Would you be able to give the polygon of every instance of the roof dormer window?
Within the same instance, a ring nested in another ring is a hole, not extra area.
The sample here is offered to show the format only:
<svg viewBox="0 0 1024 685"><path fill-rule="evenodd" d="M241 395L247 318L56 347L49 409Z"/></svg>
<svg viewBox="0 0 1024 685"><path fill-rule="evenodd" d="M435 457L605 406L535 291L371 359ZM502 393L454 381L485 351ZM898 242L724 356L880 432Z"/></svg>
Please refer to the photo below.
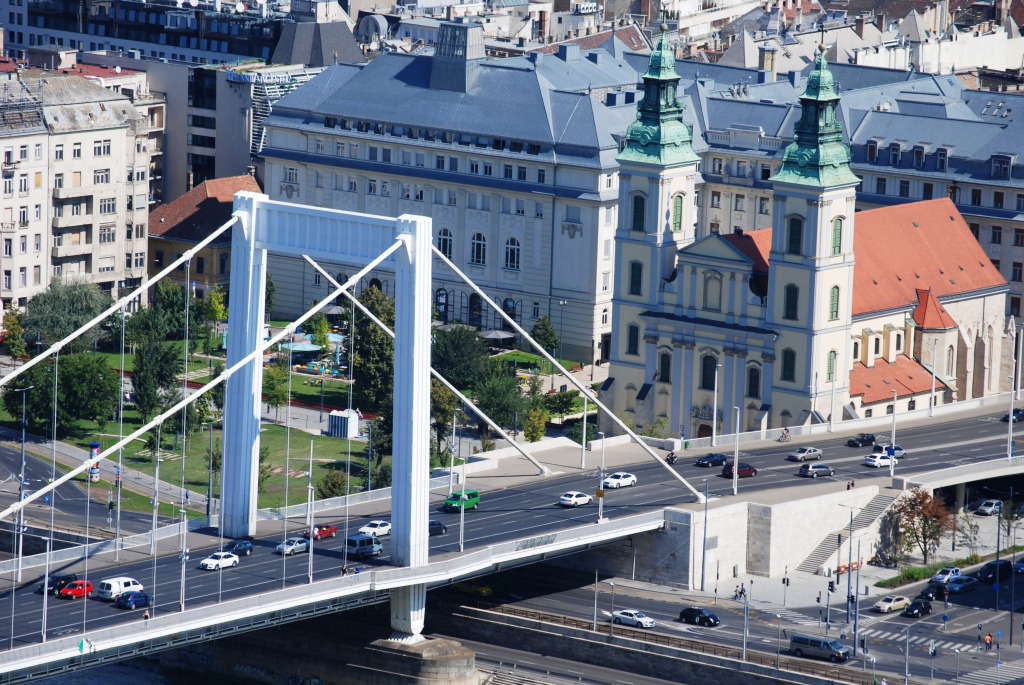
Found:
<svg viewBox="0 0 1024 685"><path fill-rule="evenodd" d="M1012 165L1009 157L1003 156L993 156L991 161L992 165L991 170L992 178L1001 179L1009 179Z"/></svg>

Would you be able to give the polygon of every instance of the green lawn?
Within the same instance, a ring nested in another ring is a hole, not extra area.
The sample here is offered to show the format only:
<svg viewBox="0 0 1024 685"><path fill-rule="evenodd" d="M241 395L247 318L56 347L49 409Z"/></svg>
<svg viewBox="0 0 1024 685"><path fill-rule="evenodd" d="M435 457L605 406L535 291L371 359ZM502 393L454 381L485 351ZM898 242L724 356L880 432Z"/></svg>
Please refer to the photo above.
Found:
<svg viewBox="0 0 1024 685"><path fill-rule="evenodd" d="M552 366L548 361L539 355L527 352L517 350L498 355L492 358L501 361L515 362L521 366L528 366L532 363L537 364L539 371L543 373L550 373ZM581 361L570 359L560 359L559 362L567 369Z"/></svg>

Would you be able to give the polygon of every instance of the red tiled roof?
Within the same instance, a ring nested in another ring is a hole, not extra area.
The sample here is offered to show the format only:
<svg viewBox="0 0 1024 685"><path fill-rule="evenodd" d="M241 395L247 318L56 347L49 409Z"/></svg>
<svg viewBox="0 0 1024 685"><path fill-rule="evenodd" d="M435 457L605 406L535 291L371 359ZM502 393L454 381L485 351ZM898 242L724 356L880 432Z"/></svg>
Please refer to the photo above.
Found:
<svg viewBox="0 0 1024 685"><path fill-rule="evenodd" d="M753 272L767 274L768 270L767 257L771 249L772 228L767 228L748 232L727 234L724 238L753 261Z"/></svg>
<svg viewBox="0 0 1024 685"><path fill-rule="evenodd" d="M948 197L857 212L855 216L854 251L856 259L852 311L854 315L917 305L917 289L929 289L937 299L952 294L1003 286L1006 282L972 234L965 221ZM751 239L762 261L768 262L772 228L746 232L742 237ZM747 254L750 242L733 243Z"/></svg>
<svg viewBox="0 0 1024 685"><path fill-rule="evenodd" d="M922 329L949 329L957 327L957 323L941 305L930 290L917 289L919 305L914 311L913 318Z"/></svg>
<svg viewBox="0 0 1024 685"><path fill-rule="evenodd" d="M255 178L249 174L205 181L174 201L159 207L149 214L149 235L189 242L199 242L229 219L233 209L233 195L241 191L262 192ZM230 229L216 241L216 245L230 242Z"/></svg>
<svg viewBox="0 0 1024 685"><path fill-rule="evenodd" d="M17 71L17 62L12 58L0 57L0 72L7 73L12 73Z"/></svg>
<svg viewBox="0 0 1024 685"><path fill-rule="evenodd" d="M898 355L892 364L880 358L875 360L873 367L869 368L863 363L856 363L849 374L850 396L861 396L861 404L869 404L891 399L893 389L897 390L897 395L901 397L915 395L930 391L932 382L932 374L918 362L905 355ZM936 388L944 387L944 383L936 377Z"/></svg>

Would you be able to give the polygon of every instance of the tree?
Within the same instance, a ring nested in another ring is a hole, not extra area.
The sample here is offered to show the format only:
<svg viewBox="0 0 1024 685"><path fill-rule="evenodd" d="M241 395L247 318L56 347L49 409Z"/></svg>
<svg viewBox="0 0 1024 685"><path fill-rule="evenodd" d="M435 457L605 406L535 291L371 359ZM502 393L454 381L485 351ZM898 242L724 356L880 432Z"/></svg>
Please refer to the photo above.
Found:
<svg viewBox="0 0 1024 685"><path fill-rule="evenodd" d="M316 497L320 500L343 496L349 493L349 481L348 474L344 471L341 470L327 473L316 485Z"/></svg>
<svg viewBox="0 0 1024 685"><path fill-rule="evenodd" d="M542 409L536 408L528 411L523 430L527 441L532 442L536 442L543 438L546 432L546 427L547 415Z"/></svg>
<svg viewBox="0 0 1024 685"><path fill-rule="evenodd" d="M579 391L575 390L571 390L550 395L546 397L546 405L551 414L559 416L563 422L565 416L573 411L575 400L579 395Z"/></svg>
<svg viewBox="0 0 1024 685"><path fill-rule="evenodd" d="M32 297L28 302L22 320L25 340L31 347L37 340L48 345L63 339L103 311L110 304L110 298L95 285L82 280L64 280L56 276L47 290ZM79 352L91 348L93 339L100 333L98 327L94 327L70 343L70 351Z"/></svg>
<svg viewBox="0 0 1024 685"><path fill-rule="evenodd" d="M460 390L472 387L481 373L488 359L487 345L474 328L462 325L455 325L450 330L436 330L432 347L431 364L436 371Z"/></svg>
<svg viewBox="0 0 1024 685"><path fill-rule="evenodd" d="M477 406L498 425L504 427L510 427L513 423L516 414L520 413L525 415L523 397L519 391L516 376L508 373L504 364L491 364L486 372L477 383L474 392L474 396ZM482 437L486 437L487 424L480 418L478 424Z"/></svg>
<svg viewBox="0 0 1024 685"><path fill-rule="evenodd" d="M980 527L974 514L964 509L956 523L956 540L959 545L968 548L971 558L979 558L980 538Z"/></svg>
<svg viewBox="0 0 1024 685"><path fill-rule="evenodd" d="M312 343L320 346L322 353L330 350L330 341L329 337L330 329L330 324L325 314L321 311L317 311L308 319L304 325L304 329L309 332L309 337Z"/></svg>
<svg viewBox="0 0 1024 685"><path fill-rule="evenodd" d="M566 432L566 437L577 443L584 444L582 441L583 427L583 421L580 419L573 422ZM592 417L588 417L587 426L586 441L591 441L595 440L598 432L596 421L596 416Z"/></svg>
<svg viewBox="0 0 1024 685"><path fill-rule="evenodd" d="M207 448L207 457L213 467L213 471L219 474L221 470L223 454L222 442L219 438L213 441L212 455L209 446Z"/></svg>
<svg viewBox="0 0 1024 685"><path fill-rule="evenodd" d="M546 351L550 352L557 349L560 344L560 338L555 328L548 315L545 314L537 320L531 330L530 336Z"/></svg>
<svg viewBox="0 0 1024 685"><path fill-rule="evenodd" d="M22 316L19 310L12 306L4 312L3 319L4 341L6 344L8 354L14 359L20 358L26 356L27 352L27 348L24 336L24 330L21 322Z"/></svg>
<svg viewBox="0 0 1024 685"><path fill-rule="evenodd" d="M431 420L436 442L437 452L441 452L441 444L443 439L450 434L451 421L455 411L459 408L461 403L457 396L438 380L431 378Z"/></svg>
<svg viewBox="0 0 1024 685"><path fill-rule="evenodd" d="M216 285L208 294L203 302L205 319L210 322L216 322L224 320L228 318L228 309L225 304L223 291Z"/></svg>
<svg viewBox="0 0 1024 685"><path fill-rule="evenodd" d="M264 315L265 319L269 319L275 305L276 297L276 286L271 272L267 272L265 283L265 294Z"/></svg>
<svg viewBox="0 0 1024 685"><path fill-rule="evenodd" d="M88 354L78 354L62 357L60 361L59 387L58 428L61 427L60 418L62 413L67 416L69 425L83 419L96 422L100 431L103 431L117 404L120 390L120 383L118 373L109 367L103 358Z"/></svg>
<svg viewBox="0 0 1024 685"><path fill-rule="evenodd" d="M262 387L263 398L269 408L277 410L288 401L288 356L278 353L274 362L264 369Z"/></svg>
<svg viewBox="0 0 1024 685"><path fill-rule="evenodd" d="M206 320L204 303L183 288L167 280L164 280L157 284L155 298L152 309L156 309L166 328L167 337L177 340L184 340L186 314L185 309L186 297L188 302L188 317L190 352L194 352L195 347L203 336L203 330Z"/></svg>
<svg viewBox="0 0 1024 685"><path fill-rule="evenodd" d="M392 467L390 463L379 463L373 470L372 479L372 483L375 488L387 488L392 486Z"/></svg>
<svg viewBox="0 0 1024 685"><path fill-rule="evenodd" d="M226 381L216 386L213 390L209 391L208 395L214 404L223 412L224 410L224 402L226 387ZM223 362L218 361L214 363L212 368L213 376L216 377L223 373L226 367Z"/></svg>
<svg viewBox="0 0 1024 685"><path fill-rule="evenodd" d="M906 494L895 502L891 511L899 526L899 530L907 545L915 547L921 552L924 564L928 564L929 555L936 544L953 529L953 514L944 504L922 488L918 487Z"/></svg>
<svg viewBox="0 0 1024 685"><path fill-rule="evenodd" d="M266 492L266 484L272 473L268 462L269 458L269 448L265 446L261 446L259 450L258 463L258 493Z"/></svg>
<svg viewBox="0 0 1024 685"><path fill-rule="evenodd" d="M377 417L369 421L368 425L371 432L371 437L369 445L377 467L381 464L384 457L393 455L393 418L391 405L386 405Z"/></svg>
<svg viewBox="0 0 1024 685"><path fill-rule="evenodd" d="M200 428L200 421L199 412L197 407L198 401L194 401L187 404L184 409L173 412L166 420L163 425L163 433L174 435L174 444L177 448L179 435L186 441ZM162 411L166 411L182 400L182 393L176 388L164 395Z"/></svg>
<svg viewBox="0 0 1024 685"><path fill-rule="evenodd" d="M544 386L543 378L535 373L529 377L528 389L524 399L527 409L537 409L542 410L546 414L546 408Z"/></svg>
<svg viewBox="0 0 1024 685"><path fill-rule="evenodd" d="M360 316L358 320L353 371L355 386L355 397L361 406L376 411L380 410L385 404L390 404L394 372L394 341L372 321ZM379 288L370 287L363 290L359 298L360 302L389 328L394 330L395 314L394 299L383 294Z"/></svg>
<svg viewBox="0 0 1024 685"><path fill-rule="evenodd" d="M133 395L137 410L142 414L144 421L148 421L160 405L162 394L173 387L178 366L175 349L164 344L162 340L154 337L146 337L137 345L132 378Z"/></svg>
<svg viewBox="0 0 1024 685"><path fill-rule="evenodd" d="M160 310L152 307L137 310L127 318L125 335L126 343L139 343L147 339L163 340L168 337L168 326ZM107 319L107 325L119 335L120 325L120 314L116 314Z"/></svg>

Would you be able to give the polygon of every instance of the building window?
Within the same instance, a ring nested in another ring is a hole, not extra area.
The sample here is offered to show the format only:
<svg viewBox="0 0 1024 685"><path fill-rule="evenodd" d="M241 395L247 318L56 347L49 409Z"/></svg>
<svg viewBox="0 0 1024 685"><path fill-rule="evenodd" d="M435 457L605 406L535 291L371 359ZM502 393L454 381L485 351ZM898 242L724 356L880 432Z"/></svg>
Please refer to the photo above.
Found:
<svg viewBox="0 0 1024 685"><path fill-rule="evenodd" d="M910 184L909 180L899 180L899 197L910 198Z"/></svg>
<svg viewBox="0 0 1024 685"><path fill-rule="evenodd" d="M103 140L101 141L94 141L94 156L109 156L111 153L111 140Z"/></svg>
<svg viewBox="0 0 1024 685"><path fill-rule="evenodd" d="M471 241L470 263L476 265L486 265L486 239L483 234L478 232L473 234Z"/></svg>
<svg viewBox="0 0 1024 685"><path fill-rule="evenodd" d="M744 211L745 205L745 195L736 195L734 199L734 211Z"/></svg>
<svg viewBox="0 0 1024 685"><path fill-rule="evenodd" d="M633 295L642 296L643 292L643 267L641 263L635 261L630 263L629 268L629 285L628 294Z"/></svg>
<svg viewBox="0 0 1024 685"><path fill-rule="evenodd" d="M874 339L874 355L876 356L880 355L881 351L881 340L879 336Z"/></svg>
<svg viewBox="0 0 1024 685"><path fill-rule="evenodd" d="M62 161L64 158L64 146L61 144L55 146L54 157L55 161Z"/></svg>
<svg viewBox="0 0 1024 685"><path fill-rule="evenodd" d="M830 320L837 320L839 317L839 286L833 286L830 291L830 301L829 316Z"/></svg>
<svg viewBox="0 0 1024 685"><path fill-rule="evenodd" d="M982 203L982 193L981 189L977 188L973 188L971 191L970 205L975 206L980 206Z"/></svg>
<svg viewBox="0 0 1024 685"><path fill-rule="evenodd" d="M758 213L764 215L769 214L769 199L763 197L758 199Z"/></svg>
<svg viewBox="0 0 1024 685"><path fill-rule="evenodd" d="M827 365L826 382L835 382L836 360L837 354L835 350L831 350L828 354L827 361Z"/></svg>
<svg viewBox="0 0 1024 685"><path fill-rule="evenodd" d="M937 150L937 171L946 171L948 163L948 154L946 149L942 148Z"/></svg>
<svg viewBox="0 0 1024 685"><path fill-rule="evenodd" d="M284 172L284 181L288 183L298 183L299 172L298 168L290 167L285 167Z"/></svg>
<svg viewBox="0 0 1024 685"><path fill-rule="evenodd" d="M892 166L899 166L901 158L901 149L899 144L891 144L889 150L889 164Z"/></svg>
<svg viewBox="0 0 1024 685"><path fill-rule="evenodd" d="M784 307L783 318L789 320L798 320L799 287L794 284L787 284L784 289Z"/></svg>
<svg viewBox="0 0 1024 685"><path fill-rule="evenodd" d="M873 409L869 408L865 410L865 418L871 418L873 415Z"/></svg>
<svg viewBox="0 0 1024 685"><path fill-rule="evenodd" d="M711 191L711 208L719 208L721 205L721 199L720 192L716 191Z"/></svg>
<svg viewBox="0 0 1024 685"><path fill-rule="evenodd" d="M99 229L99 243L102 244L116 242L116 235L114 226L101 226Z"/></svg>
<svg viewBox="0 0 1024 685"><path fill-rule="evenodd" d="M437 313L437 319L443 323L448 323L448 292L443 287L437 289L435 293L434 306Z"/></svg>
<svg viewBox="0 0 1024 685"><path fill-rule="evenodd" d="M891 404L886 406L886 414L891 416L894 412L894 404Z"/></svg>
<svg viewBox="0 0 1024 685"><path fill-rule="evenodd" d="M747 383L746 396L753 398L760 398L761 370L756 367L750 367L747 371Z"/></svg>
<svg viewBox="0 0 1024 685"><path fill-rule="evenodd" d="M321 285L321 275L318 271L313 274L313 286L318 287Z"/></svg>
<svg viewBox="0 0 1024 685"><path fill-rule="evenodd" d="M602 314L601 321L602 325L607 325L608 323L608 310L609 309L605 308L602 310Z"/></svg>
<svg viewBox="0 0 1024 685"><path fill-rule="evenodd" d="M833 256L840 255L842 251L842 243L843 221L841 218L835 218L832 223L832 249L831 251Z"/></svg>
<svg viewBox="0 0 1024 685"><path fill-rule="evenodd" d="M803 223L801 218L791 218L789 221L789 229L787 239L786 252L790 254L802 255L802 233Z"/></svg>
<svg viewBox="0 0 1024 685"><path fill-rule="evenodd" d="M219 266L218 271L219 275L225 275L228 273L229 261L229 254L225 253L218 254L219 262Z"/></svg>
<svg viewBox="0 0 1024 685"><path fill-rule="evenodd" d="M1002 236L1002 230L1000 226L992 226L991 233L990 242L994 244L1001 244Z"/></svg>
<svg viewBox="0 0 1024 685"><path fill-rule="evenodd" d="M969 228L975 239L979 239L980 231L980 225L976 223L970 223Z"/></svg>
<svg viewBox="0 0 1024 685"><path fill-rule="evenodd" d="M1018 282L1022 282L1022 269L1024 269L1024 265L1020 262L1012 262L1011 281Z"/></svg>
<svg viewBox="0 0 1024 685"><path fill-rule="evenodd" d="M80 159L82 155L81 143L73 143L73 159Z"/></svg>
<svg viewBox="0 0 1024 685"><path fill-rule="evenodd" d="M639 327L634 324L628 325L627 334L627 347L626 354L633 355L639 355Z"/></svg>
<svg viewBox="0 0 1024 685"><path fill-rule="evenodd" d="M511 237L505 241L504 268L517 271L520 269L520 244L517 238Z"/></svg>
<svg viewBox="0 0 1024 685"><path fill-rule="evenodd" d="M913 162L915 167L919 168L923 168L925 155L924 152L924 148L920 146L915 146L913 150L914 159Z"/></svg>
<svg viewBox="0 0 1024 685"><path fill-rule="evenodd" d="M717 364L717 359L713 355L707 354L701 357L700 389L713 391L715 388L715 383Z"/></svg>
<svg viewBox="0 0 1024 685"><path fill-rule="evenodd" d="M993 193L993 207L998 209L1002 209L1004 204L1004 193L997 191Z"/></svg>
<svg viewBox="0 0 1024 685"><path fill-rule="evenodd" d="M453 241L453 236L451 231L447 228L442 228L439 232L437 240L437 247L444 257L450 260L452 259Z"/></svg>
<svg viewBox="0 0 1024 685"><path fill-rule="evenodd" d="M874 163L877 159L877 142L873 141L869 141L867 144L867 161L870 163Z"/></svg>
<svg viewBox="0 0 1024 685"><path fill-rule="evenodd" d="M1016 210L1019 212L1024 210L1024 194L1016 194Z"/></svg>
<svg viewBox="0 0 1024 685"><path fill-rule="evenodd" d="M527 181L527 168L523 166L517 166L517 181Z"/></svg>
<svg viewBox="0 0 1024 685"><path fill-rule="evenodd" d="M1011 163L1009 158L1001 157L992 157L992 177L998 179L1009 179L1010 177Z"/></svg>
<svg viewBox="0 0 1024 685"><path fill-rule="evenodd" d="M658 376L657 380L664 383L672 383L671 370L671 354L667 352L663 352L659 356Z"/></svg>
<svg viewBox="0 0 1024 685"><path fill-rule="evenodd" d="M645 227L645 198L641 195L634 195L632 199L632 221L631 230L641 232L643 232Z"/></svg>
<svg viewBox="0 0 1024 685"><path fill-rule="evenodd" d="M712 174L721 174L723 166L723 160L720 158L712 158Z"/></svg>
<svg viewBox="0 0 1024 685"><path fill-rule="evenodd" d="M1010 315L1014 317L1019 317L1020 313L1021 297L1010 297Z"/></svg>
<svg viewBox="0 0 1024 685"><path fill-rule="evenodd" d="M933 189L934 187L932 183L924 183L922 190L922 198L926 200L932 199L934 191Z"/></svg>
<svg viewBox="0 0 1024 685"><path fill-rule="evenodd" d="M682 226L683 200L683 195L677 194L673 197L672 212L672 231L680 231Z"/></svg>
<svg viewBox="0 0 1024 685"><path fill-rule="evenodd" d="M704 279L704 299L703 308L707 310L716 311L721 311L721 301L722 283L721 279L715 276L709 275Z"/></svg>
<svg viewBox="0 0 1024 685"><path fill-rule="evenodd" d="M853 343L852 351L853 361L855 362L859 361L859 345L858 341Z"/></svg>
<svg viewBox="0 0 1024 685"><path fill-rule="evenodd" d="M537 169L537 182L542 184L546 182L546 169Z"/></svg>
<svg viewBox="0 0 1024 685"><path fill-rule="evenodd" d="M100 198L99 208L100 214L112 214L116 213L116 198Z"/></svg>
<svg viewBox="0 0 1024 685"><path fill-rule="evenodd" d="M796 352L790 348L782 351L781 381L795 381L796 359Z"/></svg>
<svg viewBox="0 0 1024 685"><path fill-rule="evenodd" d="M94 184L108 184L110 181L110 173L109 169L103 169L94 171Z"/></svg>
<svg viewBox="0 0 1024 685"><path fill-rule="evenodd" d="M886 184L887 179L883 177L876 178L876 193L882 195L886 194Z"/></svg>

